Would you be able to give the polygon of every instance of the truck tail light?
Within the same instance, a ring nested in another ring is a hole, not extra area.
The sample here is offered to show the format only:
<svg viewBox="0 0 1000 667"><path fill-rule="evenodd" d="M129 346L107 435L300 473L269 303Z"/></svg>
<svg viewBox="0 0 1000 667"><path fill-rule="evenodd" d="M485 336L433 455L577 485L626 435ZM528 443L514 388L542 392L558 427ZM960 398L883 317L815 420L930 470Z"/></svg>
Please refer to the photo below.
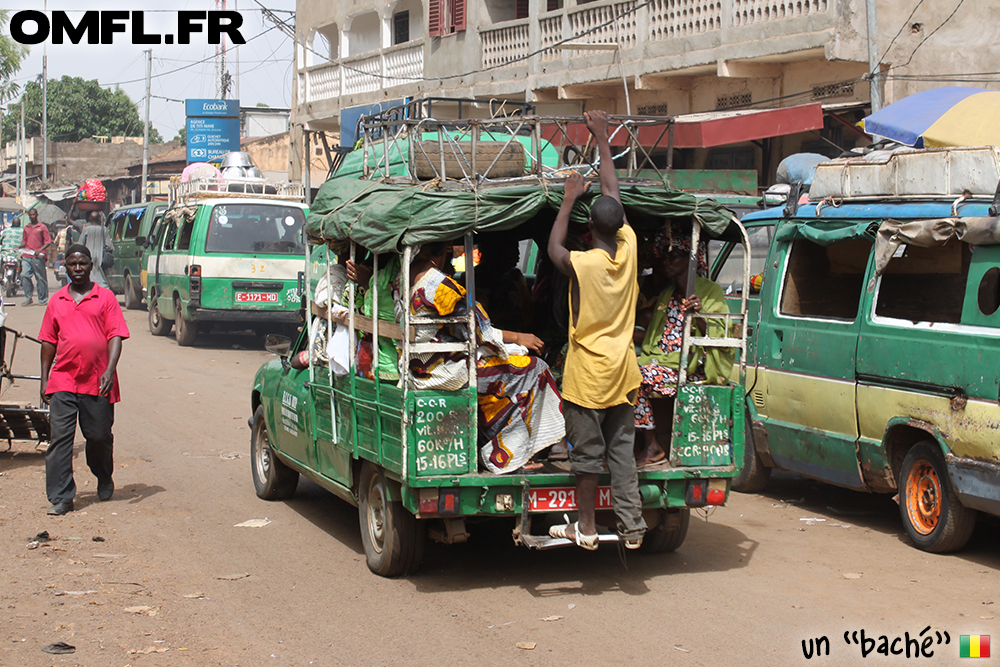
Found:
<svg viewBox="0 0 1000 667"><path fill-rule="evenodd" d="M708 484L707 480L690 480L686 489L685 500L686 505L693 507L700 507L706 505L708 501Z"/></svg>
<svg viewBox="0 0 1000 667"><path fill-rule="evenodd" d="M459 505L460 491L457 489L447 489L440 492L438 508L438 512L442 514L457 514L459 511Z"/></svg>
<svg viewBox="0 0 1000 667"><path fill-rule="evenodd" d="M726 497L726 479L712 479L708 483L707 505L721 505L725 503Z"/></svg>
<svg viewBox="0 0 1000 667"><path fill-rule="evenodd" d="M439 498L438 497L438 490L433 488L419 489L418 512L421 514L434 514L438 513Z"/></svg>
<svg viewBox="0 0 1000 667"><path fill-rule="evenodd" d="M191 265L189 268L190 286L190 290L192 294L200 293L202 270L200 265Z"/></svg>

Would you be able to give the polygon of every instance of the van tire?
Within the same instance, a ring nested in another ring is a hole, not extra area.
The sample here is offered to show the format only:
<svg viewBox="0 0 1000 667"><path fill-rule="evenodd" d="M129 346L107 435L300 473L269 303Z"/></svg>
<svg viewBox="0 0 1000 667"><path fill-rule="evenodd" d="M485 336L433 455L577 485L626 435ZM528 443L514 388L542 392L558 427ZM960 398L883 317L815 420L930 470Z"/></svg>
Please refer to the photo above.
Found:
<svg viewBox="0 0 1000 667"><path fill-rule="evenodd" d="M741 472L732 482L732 490L743 493L758 493L766 487L772 470L764 464L756 450L753 438L753 432L751 418L748 412L745 417L744 432L745 439L744 448L743 466Z"/></svg>
<svg viewBox="0 0 1000 667"><path fill-rule="evenodd" d="M367 461L362 464L358 490L360 529L367 565L373 573L386 577L392 577L409 574L418 568L422 559L425 537L425 526L399 502L388 500L388 481L380 468Z"/></svg>
<svg viewBox="0 0 1000 667"><path fill-rule="evenodd" d="M141 293L141 288L135 282L130 274L126 274L124 278L124 304L126 309L133 310L137 310L142 308Z"/></svg>
<svg viewBox="0 0 1000 667"><path fill-rule="evenodd" d="M958 550L967 544L975 526L977 512L962 505L950 484L944 458L936 443L925 441L913 446L905 456L900 473L899 504L904 525L910 538L918 548L931 553L943 553Z"/></svg>
<svg viewBox="0 0 1000 667"><path fill-rule="evenodd" d="M256 493L259 498L267 500L280 500L293 496L298 483L299 473L286 465L275 455L271 446L264 417L264 409L261 404L254 412L251 435L251 462L253 481Z"/></svg>
<svg viewBox="0 0 1000 667"><path fill-rule="evenodd" d="M175 337L176 341L179 346L192 346L196 341L198 332L196 323L184 319L181 302L179 297L175 297L174 303L175 317Z"/></svg>
<svg viewBox="0 0 1000 667"><path fill-rule="evenodd" d="M148 320L149 328L152 335L157 336L167 336L175 321L163 317L160 312L157 303L157 298L155 292L149 296Z"/></svg>
<svg viewBox="0 0 1000 667"><path fill-rule="evenodd" d="M674 551L680 547L685 540L689 528L690 518L690 509L680 509L680 525L677 529L669 531L663 529L662 526L666 521L667 510L661 510L661 520L658 526L646 532L639 550L645 553L666 553Z"/></svg>

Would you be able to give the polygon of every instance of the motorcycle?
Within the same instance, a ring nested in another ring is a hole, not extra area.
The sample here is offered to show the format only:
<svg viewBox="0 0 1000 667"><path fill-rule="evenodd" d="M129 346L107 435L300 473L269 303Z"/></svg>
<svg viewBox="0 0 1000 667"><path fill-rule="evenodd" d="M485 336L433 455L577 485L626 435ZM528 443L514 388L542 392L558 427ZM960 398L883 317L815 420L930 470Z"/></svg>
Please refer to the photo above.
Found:
<svg viewBox="0 0 1000 667"><path fill-rule="evenodd" d="M4 296L9 297L16 296L19 287L21 283L21 262L16 256L5 256L2 260L3 269L1 282Z"/></svg>

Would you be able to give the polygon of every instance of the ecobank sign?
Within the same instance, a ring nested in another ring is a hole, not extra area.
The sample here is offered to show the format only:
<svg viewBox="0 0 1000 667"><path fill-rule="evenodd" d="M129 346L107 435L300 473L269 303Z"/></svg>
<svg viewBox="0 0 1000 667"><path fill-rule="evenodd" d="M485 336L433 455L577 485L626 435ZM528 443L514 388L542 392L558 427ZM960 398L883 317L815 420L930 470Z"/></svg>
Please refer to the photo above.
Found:
<svg viewBox="0 0 1000 667"><path fill-rule="evenodd" d="M178 11L174 22L169 21L170 13L152 13L148 16L142 11L105 10L75 11L71 12L55 10L47 13L35 10L23 10L13 14L10 19L10 34L15 41L27 45L36 45L49 40L53 44L114 44L116 39L142 45L173 44L191 44L192 34L205 33L208 44L220 44L224 34L233 45L246 44L240 30L243 20L238 11ZM154 17L155 26L146 22L149 17Z"/></svg>

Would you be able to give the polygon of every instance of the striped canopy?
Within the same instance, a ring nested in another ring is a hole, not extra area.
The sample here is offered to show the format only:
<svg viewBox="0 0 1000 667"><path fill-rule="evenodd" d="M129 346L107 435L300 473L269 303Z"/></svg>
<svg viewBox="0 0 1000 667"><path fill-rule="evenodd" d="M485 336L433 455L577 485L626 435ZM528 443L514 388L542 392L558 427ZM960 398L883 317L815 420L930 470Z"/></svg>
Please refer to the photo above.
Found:
<svg viewBox="0 0 1000 667"><path fill-rule="evenodd" d="M970 87L941 87L920 92L904 98L868 116L859 123L866 133L886 137L900 143L918 148L931 147L1000 145L1000 92Z"/></svg>

